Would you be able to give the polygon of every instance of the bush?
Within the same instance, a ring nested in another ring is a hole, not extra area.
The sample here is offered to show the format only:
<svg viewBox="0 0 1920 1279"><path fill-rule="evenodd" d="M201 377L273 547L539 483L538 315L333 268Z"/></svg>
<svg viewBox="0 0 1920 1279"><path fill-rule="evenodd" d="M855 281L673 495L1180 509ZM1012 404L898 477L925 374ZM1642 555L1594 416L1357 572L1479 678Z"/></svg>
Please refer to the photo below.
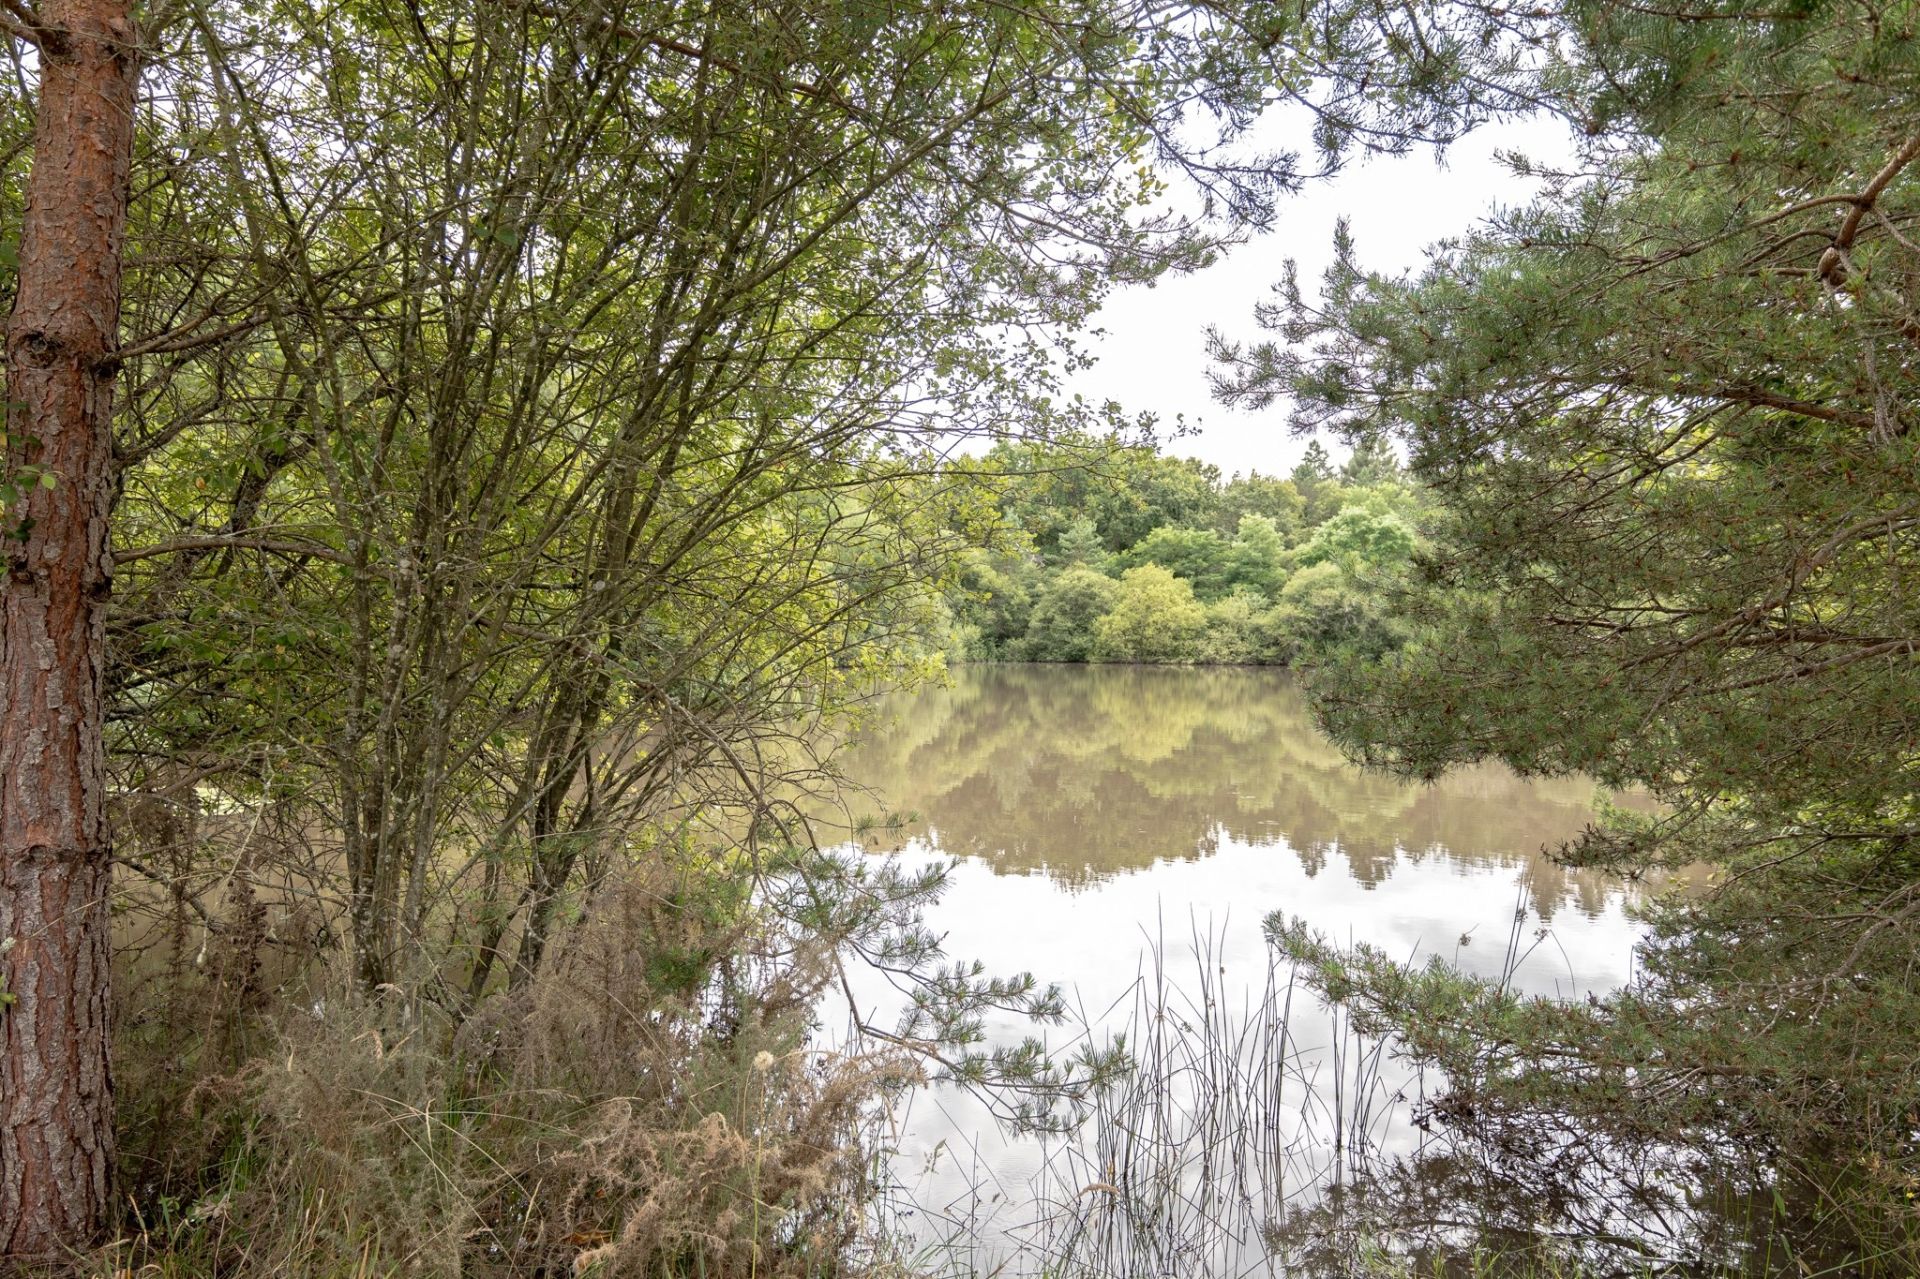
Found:
<svg viewBox="0 0 1920 1279"><path fill-rule="evenodd" d="M1085 662L1091 654L1095 625L1115 605L1122 591L1119 583L1101 573L1085 567L1070 567L1049 583L1034 606L1029 627L1018 651L1026 660L1049 662Z"/></svg>
<svg viewBox="0 0 1920 1279"><path fill-rule="evenodd" d="M872 1242L863 1209L876 1194L867 1123L882 1092L919 1077L913 1061L896 1052L831 1057L806 1050L807 1020L832 967L822 946L767 933L724 867L657 860L603 889L540 974L460 1019L432 1002L338 998L318 950L299 956L270 944L260 908L237 909L197 965L187 950L123 975L122 1039L142 1043L122 1081L124 1180L135 1206L127 1237L104 1257L104 1272L162 1276L411 1275L496 1279L538 1275L838 1275L862 1269ZM163 1038L174 1051L164 1059L150 1050Z"/></svg>
<svg viewBox="0 0 1920 1279"><path fill-rule="evenodd" d="M1115 605L1095 625L1092 652L1095 659L1110 661L1172 662L1196 660L1207 625L1207 611L1195 597L1190 585L1161 566L1150 564L1128 570L1121 579Z"/></svg>
<svg viewBox="0 0 1920 1279"><path fill-rule="evenodd" d="M1381 591L1359 582L1345 566L1333 561L1322 561L1300 570L1287 582L1271 619L1284 660L1292 661L1303 655L1323 657L1338 652L1374 659L1398 648L1404 640L1403 627L1386 609L1386 601Z"/></svg>
<svg viewBox="0 0 1920 1279"><path fill-rule="evenodd" d="M1260 593L1242 589L1207 607L1207 629L1201 648L1201 661L1223 664L1275 664L1285 660L1289 647L1278 613Z"/></svg>

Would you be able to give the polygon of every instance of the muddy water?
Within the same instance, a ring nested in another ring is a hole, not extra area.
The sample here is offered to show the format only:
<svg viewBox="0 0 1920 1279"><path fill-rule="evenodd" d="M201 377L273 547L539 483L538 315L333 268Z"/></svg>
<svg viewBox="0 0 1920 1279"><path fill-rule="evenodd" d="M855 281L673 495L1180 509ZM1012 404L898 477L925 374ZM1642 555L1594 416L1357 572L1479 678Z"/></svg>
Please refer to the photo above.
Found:
<svg viewBox="0 0 1920 1279"><path fill-rule="evenodd" d="M946 894L927 919L953 959L982 958L993 972L1027 971L1064 985L1082 1025L1046 1029L1011 1016L988 1020L988 1036L1008 1043L1039 1032L1057 1047L1084 1033L1099 1039L1133 1017L1143 987L1205 971L1218 1004L1242 1008L1257 1002L1272 969L1261 923L1271 913L1300 917L1337 939L1374 943L1397 957L1441 956L1476 974L1503 975L1521 989L1573 999L1629 978L1636 932L1623 886L1600 874L1560 869L1544 853L1592 821L1596 790L1584 780L1525 781L1494 765L1462 771L1434 785L1410 785L1356 770L1316 730L1286 673L1266 670L986 666L959 669L950 686L903 698L846 761L849 774L873 792L849 804L867 815L894 810L910 819L864 841L909 860L959 859ZM1008 1272L1037 1271L1042 1262L1020 1250L1058 1248L1059 1230L1039 1200L1076 1204L1075 1181L1105 1177L1072 1142L1007 1134L974 1096L942 1086L924 1091L898 1119L893 1170L928 1236L960 1233L988 1252L1014 1258ZM1376 1153L1409 1149L1417 1138L1409 1114L1419 1083L1388 1061L1359 1068L1345 1029L1303 994L1295 999L1284 1036L1291 1090L1268 1108L1296 1162L1261 1185L1306 1197L1333 1163L1333 1135L1365 1099L1364 1134ZM871 974L855 984L865 1014L883 1023L900 997ZM1220 1272L1245 1273L1258 1242L1241 1237ZM1336 1108L1326 1100L1332 1079L1355 1072ZM1217 1268L1189 1257L1191 1273Z"/></svg>

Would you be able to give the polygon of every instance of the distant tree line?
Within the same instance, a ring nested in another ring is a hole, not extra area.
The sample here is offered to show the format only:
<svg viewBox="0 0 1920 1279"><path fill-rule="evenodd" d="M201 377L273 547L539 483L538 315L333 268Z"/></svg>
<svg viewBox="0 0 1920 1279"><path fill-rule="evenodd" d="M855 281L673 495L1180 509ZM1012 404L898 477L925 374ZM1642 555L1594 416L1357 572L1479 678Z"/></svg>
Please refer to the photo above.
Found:
<svg viewBox="0 0 1920 1279"><path fill-rule="evenodd" d="M952 655L963 660L1255 664L1286 664L1313 650L1377 657L1399 645L1400 626L1381 602L1385 586L1406 574L1419 541L1420 492L1406 480L1390 447L1365 443L1338 467L1317 440L1285 478L1251 472L1223 480L1218 468L1195 459L1168 456L1149 445L1102 443L1076 435L1056 442L1004 442L944 481L949 494L986 491L948 603L953 617Z"/></svg>

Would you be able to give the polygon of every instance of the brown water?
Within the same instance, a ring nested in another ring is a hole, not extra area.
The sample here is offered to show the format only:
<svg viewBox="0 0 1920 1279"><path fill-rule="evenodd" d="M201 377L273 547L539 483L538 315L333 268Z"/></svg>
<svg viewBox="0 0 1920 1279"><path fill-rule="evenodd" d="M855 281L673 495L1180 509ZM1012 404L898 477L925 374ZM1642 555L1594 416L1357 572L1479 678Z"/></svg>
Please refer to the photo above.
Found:
<svg viewBox="0 0 1920 1279"><path fill-rule="evenodd" d="M927 919L951 957L1066 985L1082 1024L1045 1032L1054 1047L1119 1029L1160 969L1209 975L1208 1005L1255 1003L1273 968L1260 923L1270 913L1302 917L1333 938L1372 943L1401 958L1439 955L1467 971L1504 978L1521 990L1569 999L1615 987L1631 976L1637 927L1627 913L1628 890L1607 876L1558 868L1545 854L1593 820L1596 789L1583 779L1527 781L1491 764L1459 772L1434 785L1411 785L1352 767L1317 730L1288 675L1272 670L980 665L956 670L950 686L895 699L884 722L845 758L848 775L868 790L847 800L851 814L910 813L914 819L863 841L914 862L958 859L946 894ZM963 1230L1015 1274L1040 1271L1034 1187L1052 1177L1056 1201L1085 1202L1061 1177L1063 1143L1002 1132L976 1098L944 1086L926 1090L898 1123L893 1169L931 1236ZM1340 1022L1300 994L1286 1032L1289 1075L1305 1085L1273 1106L1290 1150L1330 1149L1335 1125L1314 1088L1355 1065ZM1418 1084L1404 1069L1375 1062L1365 1086L1381 1102L1367 1138L1379 1152L1407 1151L1417 1140L1405 1103ZM884 1023L899 994L871 974L853 990L867 1017ZM987 1022L989 1038L1013 1043L1036 1028L1012 1015ZM1236 1254L1219 1272L1248 1273L1250 1257Z"/></svg>
<svg viewBox="0 0 1920 1279"><path fill-rule="evenodd" d="M1509 868L1526 887L1532 909L1549 917L1563 908L1599 913L1616 889L1609 877L1555 867L1542 852L1576 835L1593 818L1594 785L1582 779L1524 780L1492 763L1460 770L1431 785L1412 785L1353 767L1319 731L1287 673L1272 669L1006 665L961 667L949 686L894 699L879 729L847 758L848 774L875 794L852 803L869 811L888 807L918 817L902 831L955 855L980 859L1000 873L1037 874L1070 889L1151 870L1163 861L1208 858L1226 844L1283 846L1313 876L1336 850L1346 872L1364 889L1433 859L1465 866ZM890 831L867 842L875 848L900 843Z"/></svg>

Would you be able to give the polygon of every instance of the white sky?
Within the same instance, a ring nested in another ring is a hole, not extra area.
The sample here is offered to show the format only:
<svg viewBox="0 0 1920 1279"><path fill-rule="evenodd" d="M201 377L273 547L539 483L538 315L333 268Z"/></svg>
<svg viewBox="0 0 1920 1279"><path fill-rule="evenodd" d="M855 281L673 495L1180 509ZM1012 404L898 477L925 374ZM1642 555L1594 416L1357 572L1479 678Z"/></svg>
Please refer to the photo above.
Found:
<svg viewBox="0 0 1920 1279"><path fill-rule="evenodd" d="M1524 204L1534 184L1518 180L1494 158L1497 152L1516 151L1557 162L1571 152L1565 129L1558 121L1540 120L1485 128L1450 149L1443 167L1429 151L1362 162L1282 203L1274 231L1236 248L1203 272L1117 291L1095 320L1108 336L1087 341L1100 363L1068 380L1067 387L1095 402L1116 399L1130 413L1150 411L1160 416L1164 452L1212 461L1225 475L1250 470L1285 475L1307 445L1287 430L1284 404L1257 414L1228 409L1213 400L1208 382L1204 332L1211 323L1234 337L1257 337L1253 306L1268 298L1289 257L1300 262L1302 286L1313 288L1330 259L1335 222L1349 217L1359 259L1365 267L1392 272L1418 266L1429 243L1465 230L1496 208ZM1166 440L1176 418L1183 415L1200 433Z"/></svg>

